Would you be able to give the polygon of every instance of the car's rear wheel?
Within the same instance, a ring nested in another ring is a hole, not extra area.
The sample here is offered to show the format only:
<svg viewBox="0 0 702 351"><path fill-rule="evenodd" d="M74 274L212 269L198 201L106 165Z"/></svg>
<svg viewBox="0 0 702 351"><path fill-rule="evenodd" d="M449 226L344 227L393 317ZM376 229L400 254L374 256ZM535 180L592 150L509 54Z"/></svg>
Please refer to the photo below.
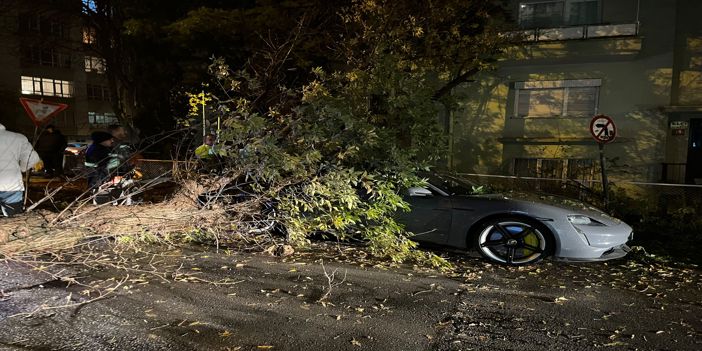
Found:
<svg viewBox="0 0 702 351"><path fill-rule="evenodd" d="M482 256L496 263L510 265L526 265L536 263L549 255L553 248L553 241L549 232L544 226L535 221L521 218L503 217L485 223L480 229L476 237L476 247Z"/></svg>

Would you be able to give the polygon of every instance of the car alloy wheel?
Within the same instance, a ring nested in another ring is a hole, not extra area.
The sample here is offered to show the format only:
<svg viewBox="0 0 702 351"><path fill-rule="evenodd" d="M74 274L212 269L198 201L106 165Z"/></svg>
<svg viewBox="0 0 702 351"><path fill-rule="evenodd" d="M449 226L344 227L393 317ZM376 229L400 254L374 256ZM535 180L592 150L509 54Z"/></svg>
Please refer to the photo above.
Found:
<svg viewBox="0 0 702 351"><path fill-rule="evenodd" d="M483 227L477 236L477 247L482 256L496 263L511 265L525 265L537 262L547 256L550 249L550 243L546 231L542 229L540 229L538 225L527 220L511 218L502 218L488 223Z"/></svg>

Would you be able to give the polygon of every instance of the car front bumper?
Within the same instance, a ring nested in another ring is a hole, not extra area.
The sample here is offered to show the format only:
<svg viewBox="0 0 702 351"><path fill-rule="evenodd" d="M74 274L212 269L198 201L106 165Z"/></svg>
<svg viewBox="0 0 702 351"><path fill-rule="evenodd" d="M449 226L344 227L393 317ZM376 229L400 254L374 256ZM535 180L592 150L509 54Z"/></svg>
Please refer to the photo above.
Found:
<svg viewBox="0 0 702 351"><path fill-rule="evenodd" d="M615 225L599 226L578 226L565 222L555 223L554 229L559 233L557 241L559 241L553 257L557 260L576 261L602 261L624 257L630 250L626 243L633 238L633 229L622 221Z"/></svg>
<svg viewBox="0 0 702 351"><path fill-rule="evenodd" d="M553 259L558 261L573 262L593 262L604 261L621 258L627 255L631 250L631 249L627 244L623 244L616 247L613 247L606 250L598 257L553 257Z"/></svg>

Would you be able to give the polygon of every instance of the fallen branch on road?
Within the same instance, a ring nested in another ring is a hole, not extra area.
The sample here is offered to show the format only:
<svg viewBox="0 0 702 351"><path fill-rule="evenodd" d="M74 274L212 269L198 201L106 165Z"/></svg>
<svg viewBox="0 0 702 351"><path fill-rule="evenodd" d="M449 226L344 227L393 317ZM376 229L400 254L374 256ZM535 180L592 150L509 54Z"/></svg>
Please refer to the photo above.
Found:
<svg viewBox="0 0 702 351"><path fill-rule="evenodd" d="M103 291L99 291L99 296L86 301L75 303L53 306L47 306L43 305L37 308L31 312L25 312L12 315L7 318L17 317L21 316L25 318L29 318L40 312L59 309L69 308L76 307L76 309L88 304L101 300L105 299L111 295L128 280L129 276L128 274L126 277L121 280L113 287L108 288ZM69 294L68 299L73 295Z"/></svg>
<svg viewBox="0 0 702 351"><path fill-rule="evenodd" d="M338 269L336 269L330 273L326 269L324 265L323 261L321 261L321 266L328 283L326 288L326 292L315 302L322 303L330 296L333 289L345 283L347 276L347 270L344 271L344 276L341 281L337 281L337 277Z"/></svg>

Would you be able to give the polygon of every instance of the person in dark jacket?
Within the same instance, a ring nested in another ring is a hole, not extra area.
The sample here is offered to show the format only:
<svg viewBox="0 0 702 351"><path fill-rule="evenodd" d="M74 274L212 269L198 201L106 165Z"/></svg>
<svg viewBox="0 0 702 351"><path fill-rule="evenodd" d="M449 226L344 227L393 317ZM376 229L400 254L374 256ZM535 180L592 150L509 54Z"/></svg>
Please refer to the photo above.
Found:
<svg viewBox="0 0 702 351"><path fill-rule="evenodd" d="M125 128L119 125L110 125L108 128L108 132L112 135L114 142L111 154L111 158L107 168L112 172L113 170L118 175L123 175L129 173L135 166L135 162L138 157L135 150L129 142L130 137Z"/></svg>
<svg viewBox="0 0 702 351"><path fill-rule="evenodd" d="M65 149L67 145L67 141L64 135L52 125L48 125L40 136L35 146L35 149L44 163L44 167L45 175L50 177L63 175L63 157Z"/></svg>
<svg viewBox="0 0 702 351"><path fill-rule="evenodd" d="M90 188L96 188L98 187L109 179L108 163L110 162L110 155L114 144L114 140L111 134L103 131L96 131L91 134L92 143L87 149L85 157L85 165L90 171L88 175L88 184Z"/></svg>

